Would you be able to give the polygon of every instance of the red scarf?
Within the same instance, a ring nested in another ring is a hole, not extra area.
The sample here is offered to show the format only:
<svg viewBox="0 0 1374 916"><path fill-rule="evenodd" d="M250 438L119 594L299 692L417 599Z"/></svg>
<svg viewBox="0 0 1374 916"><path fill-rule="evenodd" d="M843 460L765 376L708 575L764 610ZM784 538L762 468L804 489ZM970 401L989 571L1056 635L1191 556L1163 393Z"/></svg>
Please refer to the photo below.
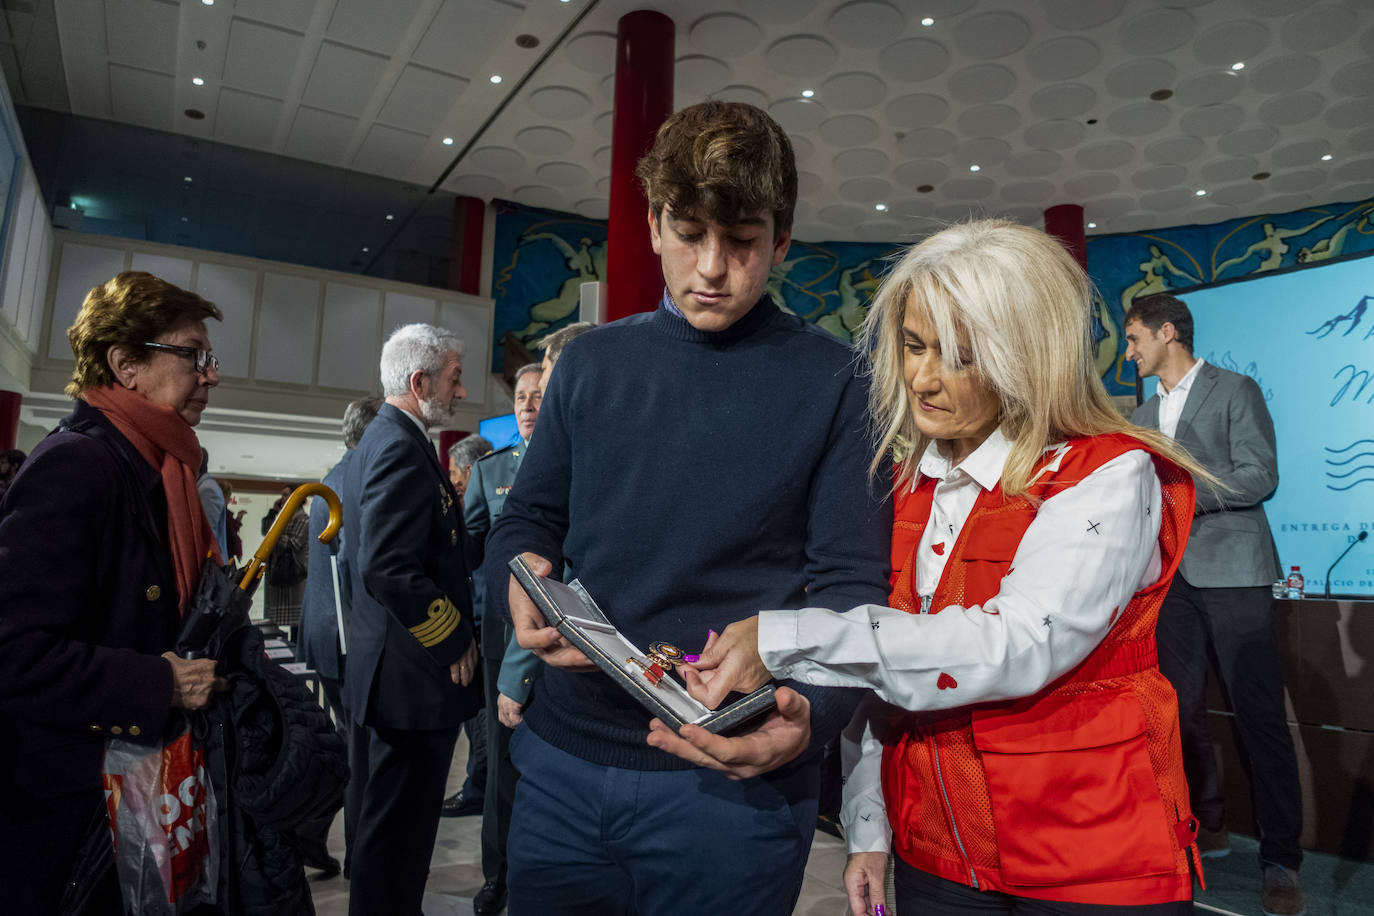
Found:
<svg viewBox="0 0 1374 916"><path fill-rule="evenodd" d="M212 555L219 564L220 555L199 497L197 477L201 461L200 445L193 430L172 407L155 404L142 395L118 385L85 390L81 398L101 411L136 448L151 468L160 473L167 504L167 527L176 579L179 610L183 613L196 588L204 558Z"/></svg>

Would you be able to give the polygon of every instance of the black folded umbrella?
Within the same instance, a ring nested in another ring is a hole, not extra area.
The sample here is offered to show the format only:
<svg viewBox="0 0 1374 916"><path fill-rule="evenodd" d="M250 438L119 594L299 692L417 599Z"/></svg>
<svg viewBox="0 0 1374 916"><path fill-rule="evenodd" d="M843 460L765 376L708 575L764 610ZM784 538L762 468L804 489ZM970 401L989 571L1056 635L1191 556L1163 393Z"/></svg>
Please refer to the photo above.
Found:
<svg viewBox="0 0 1374 916"><path fill-rule="evenodd" d="M266 569L266 562L279 537L302 502L310 495L318 495L325 499L330 509L329 523L319 537L320 542L327 543L335 537L342 524L342 513L338 496L329 488L319 483L308 483L297 488L291 494L257 550L240 571L231 564L220 567L210 557L204 564L197 589L188 605L174 651L184 658L218 657L217 649L222 646L228 635L249 623L249 610L254 592Z"/></svg>

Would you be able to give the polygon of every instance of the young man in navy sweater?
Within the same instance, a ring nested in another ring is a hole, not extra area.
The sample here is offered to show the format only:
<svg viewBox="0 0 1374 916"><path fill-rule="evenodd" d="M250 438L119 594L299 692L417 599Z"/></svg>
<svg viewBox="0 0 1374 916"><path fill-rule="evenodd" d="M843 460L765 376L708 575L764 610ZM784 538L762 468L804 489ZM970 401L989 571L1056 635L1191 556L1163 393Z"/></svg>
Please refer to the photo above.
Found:
<svg viewBox="0 0 1374 916"><path fill-rule="evenodd" d="M637 171L649 198L648 226L667 286L656 311L632 316L585 334L567 347L550 382L524 466L487 543L488 595L507 597L517 640L549 664L510 747L521 777L507 846L511 913L790 913L798 896L816 820L819 750L849 721L858 692L790 684L778 691L778 708L754 732L732 739L698 736L697 766L665 751L643 708L549 627L517 586L498 571L521 553L541 572L568 567L636 646L662 640L696 652L714 631L765 608L822 606L841 610L886 599L891 518L886 476L868 479L864 382L854 375L851 351L826 333L779 309L764 292L771 268L786 256L798 182L793 154L785 133L763 111L740 103L708 102L681 111L666 121Z"/></svg>

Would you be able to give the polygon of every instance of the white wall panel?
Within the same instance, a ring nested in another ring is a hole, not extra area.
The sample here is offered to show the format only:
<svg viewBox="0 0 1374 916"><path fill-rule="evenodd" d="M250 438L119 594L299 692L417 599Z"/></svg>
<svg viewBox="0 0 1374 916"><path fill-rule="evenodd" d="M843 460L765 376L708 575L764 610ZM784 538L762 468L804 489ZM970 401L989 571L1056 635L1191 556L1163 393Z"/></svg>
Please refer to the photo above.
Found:
<svg viewBox="0 0 1374 916"><path fill-rule="evenodd" d="M224 316L222 322L207 321L208 332L215 352L221 362L221 375L246 378L249 374L254 307L257 293L258 270L202 262L197 273L196 293L219 306Z"/></svg>
<svg viewBox="0 0 1374 916"><path fill-rule="evenodd" d="M313 381L320 302L321 282L309 278L292 275L264 273L255 344L255 361L254 376L257 380L309 384Z"/></svg>
<svg viewBox="0 0 1374 916"><path fill-rule="evenodd" d="M383 323L382 327L383 341L399 327L413 323L424 323L433 325L436 320L436 301L432 298L426 298L388 290L384 297Z"/></svg>
<svg viewBox="0 0 1374 916"><path fill-rule="evenodd" d="M464 341L463 380L469 402L475 404L485 403L490 370L492 310L489 308L443 301L440 305L440 325L454 332Z"/></svg>
<svg viewBox="0 0 1374 916"><path fill-rule="evenodd" d="M191 289L192 260L187 259L134 251L129 269L135 271L145 271L183 289Z"/></svg>
<svg viewBox="0 0 1374 916"><path fill-rule="evenodd" d="M46 206L40 194L35 192L27 202L31 212L22 268L23 276L19 300L19 314L15 326L33 350L37 349L37 328L41 327L41 314L50 267L49 260L51 228L47 218ZM25 187L37 182L30 173L26 173Z"/></svg>
<svg viewBox="0 0 1374 916"><path fill-rule="evenodd" d="M378 328L381 305L381 290L327 282L317 382L321 386L378 391L380 344Z"/></svg>
<svg viewBox="0 0 1374 916"><path fill-rule="evenodd" d="M32 177L26 168L21 170L18 190L19 196L8 238L8 249L5 255L5 280L0 313L9 324L17 329L23 327L20 317L21 290L28 250L29 228L33 215L33 201L38 198Z"/></svg>
<svg viewBox="0 0 1374 916"><path fill-rule="evenodd" d="M54 237L53 230L46 216L46 205L40 195L35 210L35 220L41 215L42 233L42 241L36 265L38 276L30 318L30 324L25 338L34 352L38 350L45 306L48 299L48 292L51 276L51 267L54 248Z"/></svg>
<svg viewBox="0 0 1374 916"><path fill-rule="evenodd" d="M72 353L65 332L72 324L88 292L94 287L104 283L125 269L126 251L68 242L61 248L61 260L54 303L48 354L52 358L72 360Z"/></svg>

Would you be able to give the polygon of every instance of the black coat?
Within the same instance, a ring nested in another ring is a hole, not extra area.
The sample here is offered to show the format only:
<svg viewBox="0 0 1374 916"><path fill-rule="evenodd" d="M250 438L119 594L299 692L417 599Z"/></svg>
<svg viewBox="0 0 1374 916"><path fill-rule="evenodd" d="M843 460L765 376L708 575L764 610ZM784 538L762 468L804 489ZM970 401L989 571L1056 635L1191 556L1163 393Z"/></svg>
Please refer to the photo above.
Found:
<svg viewBox="0 0 1374 916"><path fill-rule="evenodd" d="M412 730L437 730L456 727L481 708L480 689L476 683L464 688L451 682L449 666L466 652L474 637L461 505L428 438L407 414L387 403L370 424L346 466L341 496L344 518L340 573L348 609L348 655L342 695L351 716L364 725Z"/></svg>
<svg viewBox="0 0 1374 916"><path fill-rule="evenodd" d="M100 412L79 400L71 415L34 450L0 505L0 735L0 843L70 851L87 823L43 814L64 809L77 795L99 799L105 738L114 734L137 743L157 744L169 717L172 688L171 666L159 654L172 648L180 623L161 478Z"/></svg>

